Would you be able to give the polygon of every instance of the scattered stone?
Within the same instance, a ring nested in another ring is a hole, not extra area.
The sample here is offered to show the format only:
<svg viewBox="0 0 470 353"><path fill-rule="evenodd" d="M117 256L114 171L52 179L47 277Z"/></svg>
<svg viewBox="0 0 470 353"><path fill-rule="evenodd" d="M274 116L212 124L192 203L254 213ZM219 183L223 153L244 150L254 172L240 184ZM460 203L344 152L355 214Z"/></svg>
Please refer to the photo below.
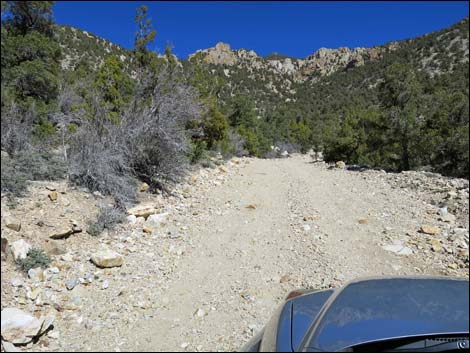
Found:
<svg viewBox="0 0 470 353"><path fill-rule="evenodd" d="M290 281L291 279L289 275L285 275L281 277L279 281L281 283L285 283Z"/></svg>
<svg viewBox="0 0 470 353"><path fill-rule="evenodd" d="M38 267L39 268L33 268L29 270L28 271L28 277L34 282L41 282L45 280L45 276L44 271L42 268Z"/></svg>
<svg viewBox="0 0 470 353"><path fill-rule="evenodd" d="M69 290L71 290L75 288L75 287L78 283L79 282L77 278L75 276L74 278L68 279L65 283L66 288Z"/></svg>
<svg viewBox="0 0 470 353"><path fill-rule="evenodd" d="M440 210L438 212L440 216L444 216L448 214L448 211L447 206L445 206L438 209Z"/></svg>
<svg viewBox="0 0 470 353"><path fill-rule="evenodd" d="M40 287L38 287L27 293L27 297L33 301L37 299L40 294L41 294L42 290Z"/></svg>
<svg viewBox="0 0 470 353"><path fill-rule="evenodd" d="M139 190L141 192L145 192L149 189L149 185L146 183L144 182L140 185Z"/></svg>
<svg viewBox="0 0 470 353"><path fill-rule="evenodd" d="M335 164L335 167L338 168L344 169L346 166L345 162L341 161L337 161Z"/></svg>
<svg viewBox="0 0 470 353"><path fill-rule="evenodd" d="M435 252L441 252L443 248L439 239L432 239L431 242L431 249Z"/></svg>
<svg viewBox="0 0 470 353"><path fill-rule="evenodd" d="M188 342L184 342L179 346L183 349L186 349L189 345L189 343Z"/></svg>
<svg viewBox="0 0 470 353"><path fill-rule="evenodd" d="M48 196L51 201L56 201L58 197L58 193L55 191L53 191L49 193Z"/></svg>
<svg viewBox="0 0 470 353"><path fill-rule="evenodd" d="M14 308L6 308L1 311L1 330L2 340L15 344L27 344L36 339L40 336L50 327L54 320L54 317L50 316L37 318L21 310Z"/></svg>
<svg viewBox="0 0 470 353"><path fill-rule="evenodd" d="M437 234L439 232L439 228L434 226L424 225L422 225L420 229L421 232L426 234L433 235Z"/></svg>
<svg viewBox="0 0 470 353"><path fill-rule="evenodd" d="M156 214L156 208L152 205L139 205L127 210L128 214L133 215L137 217L142 217L146 219L152 214Z"/></svg>
<svg viewBox="0 0 470 353"><path fill-rule="evenodd" d="M122 266L123 262L123 257L119 254L111 250L104 250L98 252L93 255L92 254L91 260L95 265L102 268L106 268L117 267Z"/></svg>
<svg viewBox="0 0 470 353"><path fill-rule="evenodd" d="M245 207L245 208L250 209L255 209L258 207L254 204L250 204L246 206Z"/></svg>
<svg viewBox="0 0 470 353"><path fill-rule="evenodd" d="M99 191L97 190L93 192L93 194L95 197L103 199L104 197L104 195Z"/></svg>
<svg viewBox="0 0 470 353"><path fill-rule="evenodd" d="M366 219L359 219L358 222L360 224L368 224L368 220Z"/></svg>
<svg viewBox="0 0 470 353"><path fill-rule="evenodd" d="M454 223L456 219L457 218L453 215L449 213L444 214L446 215L441 215L438 220L449 223Z"/></svg>
<svg viewBox="0 0 470 353"><path fill-rule="evenodd" d="M129 223L130 224L135 224L137 221L137 217L134 215L129 215L128 217L127 215L127 219Z"/></svg>
<svg viewBox="0 0 470 353"><path fill-rule="evenodd" d="M22 352L22 350L21 349L16 347L16 346L9 342L5 341L2 340L2 342L3 348L5 352Z"/></svg>
<svg viewBox="0 0 470 353"><path fill-rule="evenodd" d="M3 223L4 221L5 226L15 231L19 232L21 229L21 222L17 220L12 217L8 216L7 216L3 218Z"/></svg>
<svg viewBox="0 0 470 353"><path fill-rule="evenodd" d="M73 261L73 257L72 254L68 253L67 253L63 255L62 254L61 259L66 262L71 262Z"/></svg>
<svg viewBox="0 0 470 353"><path fill-rule="evenodd" d="M311 229L310 225L306 224L303 225L303 229L305 232L309 232Z"/></svg>
<svg viewBox="0 0 470 353"><path fill-rule="evenodd" d="M24 240L20 239L12 243L10 247L13 255L14 260L22 259L26 258L28 253L32 247L31 245Z"/></svg>
<svg viewBox="0 0 470 353"><path fill-rule="evenodd" d="M109 282L108 280L104 280L102 284L102 289L104 290L108 288L109 286Z"/></svg>
<svg viewBox="0 0 470 353"><path fill-rule="evenodd" d="M62 229L60 230L55 232L49 237L52 239L66 239L75 232L74 231L73 229Z"/></svg>
<svg viewBox="0 0 470 353"><path fill-rule="evenodd" d="M383 249L394 253L400 255L410 255L414 252L409 248L407 247L402 244L389 244L391 245L386 245L382 246Z"/></svg>
<svg viewBox="0 0 470 353"><path fill-rule="evenodd" d="M147 224L152 225L156 225L161 226L167 219L169 215L168 211L164 213L159 214L155 214L149 215L149 216L146 221Z"/></svg>
<svg viewBox="0 0 470 353"><path fill-rule="evenodd" d="M12 278L10 282L13 287L22 287L24 284L23 280L19 278Z"/></svg>
<svg viewBox="0 0 470 353"><path fill-rule="evenodd" d="M43 247L44 251L49 255L62 255L66 253L67 252L65 247L62 243L55 241L48 241Z"/></svg>
<svg viewBox="0 0 470 353"><path fill-rule="evenodd" d="M200 318L201 318L207 315L207 313L202 309L200 308L196 310L194 314L196 316Z"/></svg>
<svg viewBox="0 0 470 353"><path fill-rule="evenodd" d="M152 229L148 227L143 227L143 232L148 234L152 234Z"/></svg>
<svg viewBox="0 0 470 353"><path fill-rule="evenodd" d="M46 189L50 191L56 191L56 188L50 185L48 185L44 187L46 188Z"/></svg>
<svg viewBox="0 0 470 353"><path fill-rule="evenodd" d="M2 253L6 253L8 245L8 239L6 238L1 237L1 251Z"/></svg>

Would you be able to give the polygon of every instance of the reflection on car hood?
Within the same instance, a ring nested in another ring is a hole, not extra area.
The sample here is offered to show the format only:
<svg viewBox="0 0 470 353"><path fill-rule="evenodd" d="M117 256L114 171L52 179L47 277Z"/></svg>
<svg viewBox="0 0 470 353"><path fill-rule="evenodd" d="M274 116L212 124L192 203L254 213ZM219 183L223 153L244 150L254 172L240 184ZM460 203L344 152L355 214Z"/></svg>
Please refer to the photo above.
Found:
<svg viewBox="0 0 470 353"><path fill-rule="evenodd" d="M469 284L468 280L441 278L387 278L383 279L372 279L353 282L331 295L314 323L307 338L305 348L328 351L340 350L358 344L400 337L438 334L469 333Z"/></svg>

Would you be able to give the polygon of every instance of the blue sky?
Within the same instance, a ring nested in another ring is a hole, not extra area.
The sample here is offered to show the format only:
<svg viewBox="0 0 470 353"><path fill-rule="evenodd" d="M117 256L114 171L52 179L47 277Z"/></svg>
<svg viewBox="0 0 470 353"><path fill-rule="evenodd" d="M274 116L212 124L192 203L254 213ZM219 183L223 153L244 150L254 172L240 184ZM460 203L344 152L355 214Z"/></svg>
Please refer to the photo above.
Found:
<svg viewBox="0 0 470 353"><path fill-rule="evenodd" d="M390 2L307 2L286 1L258 2L254 1L236 2L221 1L215 2L193 1L189 2L109 1L82 2L78 1L57 1L54 10L55 20L60 24L72 25L110 40L127 48L132 48L135 29L134 21L135 9L143 3L149 7L149 15L157 32L156 40L149 48L161 53L168 41L174 46L173 52L179 57L183 58L197 50L213 46L220 41L227 42L235 49L243 48L255 50L260 56L275 52L295 57L306 57L321 47L336 48L342 46L354 47L379 45L394 40L410 38L443 28L454 23L468 15L469 5L468 1Z"/></svg>

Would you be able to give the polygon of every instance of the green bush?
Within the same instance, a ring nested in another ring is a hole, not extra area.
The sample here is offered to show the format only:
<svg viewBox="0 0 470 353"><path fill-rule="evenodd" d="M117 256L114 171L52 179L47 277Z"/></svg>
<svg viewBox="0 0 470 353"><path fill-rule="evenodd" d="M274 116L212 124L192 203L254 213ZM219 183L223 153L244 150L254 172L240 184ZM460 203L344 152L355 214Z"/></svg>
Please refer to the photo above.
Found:
<svg viewBox="0 0 470 353"><path fill-rule="evenodd" d="M18 265L23 271L27 272L31 269L40 267L44 269L48 267L51 262L51 260L42 249L38 248L32 248L28 253L26 258L17 260Z"/></svg>

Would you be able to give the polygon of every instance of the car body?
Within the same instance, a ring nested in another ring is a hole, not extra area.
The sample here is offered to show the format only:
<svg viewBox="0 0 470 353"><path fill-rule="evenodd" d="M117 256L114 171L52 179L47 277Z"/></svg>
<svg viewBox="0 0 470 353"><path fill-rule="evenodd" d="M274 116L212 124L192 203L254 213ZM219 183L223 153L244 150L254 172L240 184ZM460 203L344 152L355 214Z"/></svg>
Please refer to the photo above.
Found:
<svg viewBox="0 0 470 353"><path fill-rule="evenodd" d="M381 351L396 347L417 347L423 348L432 346L434 341L438 344L445 343L441 348L457 347L468 348L469 322L469 282L466 278L424 277L402 277L368 278L353 281L340 288L315 291L293 291L272 317L266 326L243 347L242 351L353 351L358 350Z"/></svg>

